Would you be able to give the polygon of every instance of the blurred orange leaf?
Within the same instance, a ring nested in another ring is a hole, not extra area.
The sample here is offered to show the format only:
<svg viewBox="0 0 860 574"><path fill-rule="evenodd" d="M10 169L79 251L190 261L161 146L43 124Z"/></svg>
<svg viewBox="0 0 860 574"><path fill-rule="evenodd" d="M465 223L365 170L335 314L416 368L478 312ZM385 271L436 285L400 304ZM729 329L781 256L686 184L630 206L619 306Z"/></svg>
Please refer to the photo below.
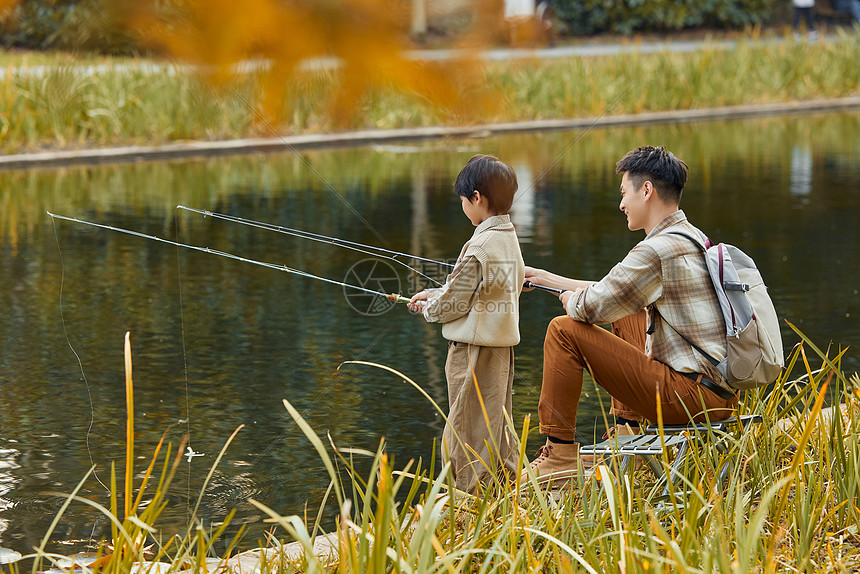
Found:
<svg viewBox="0 0 860 574"><path fill-rule="evenodd" d="M410 4L403 0L235 0L146 0L129 4L134 12L131 21L138 32L151 46L165 51L173 57L200 66L216 84L228 84L239 71L239 63L256 62L264 72L262 110L267 117L278 118L282 112L288 89L301 85L290 81L308 64L336 62L337 89L330 99L330 121L337 126L344 126L354 118L365 96L377 89L394 89L417 96L460 117L474 115L486 98L480 97L482 78L475 61L428 64L406 58L403 51L412 47L407 34Z"/></svg>

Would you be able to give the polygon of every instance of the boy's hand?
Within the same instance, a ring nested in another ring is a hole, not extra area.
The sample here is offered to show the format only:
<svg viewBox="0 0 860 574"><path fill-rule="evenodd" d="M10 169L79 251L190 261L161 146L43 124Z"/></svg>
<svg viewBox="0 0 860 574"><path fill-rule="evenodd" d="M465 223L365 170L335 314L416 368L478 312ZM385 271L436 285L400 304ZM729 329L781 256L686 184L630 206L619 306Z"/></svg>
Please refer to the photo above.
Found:
<svg viewBox="0 0 860 574"><path fill-rule="evenodd" d="M409 302L407 306L410 310L416 313L422 313L425 306L428 298L428 294L426 290L420 292L413 295Z"/></svg>
<svg viewBox="0 0 860 574"><path fill-rule="evenodd" d="M540 285L541 283L538 276L541 270L537 269L527 266L523 269L525 270L524 284L529 283L536 285ZM532 290L535 288L533 286L523 287L523 292L527 292Z"/></svg>

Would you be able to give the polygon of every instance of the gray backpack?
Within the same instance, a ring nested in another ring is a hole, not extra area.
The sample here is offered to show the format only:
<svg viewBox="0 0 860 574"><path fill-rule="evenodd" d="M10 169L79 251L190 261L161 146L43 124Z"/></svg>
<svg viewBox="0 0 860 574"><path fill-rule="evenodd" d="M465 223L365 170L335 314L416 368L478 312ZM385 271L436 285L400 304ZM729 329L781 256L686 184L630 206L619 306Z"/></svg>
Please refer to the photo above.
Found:
<svg viewBox="0 0 860 574"><path fill-rule="evenodd" d="M718 361L690 342L679 332L681 336L712 363L724 377L731 388L738 390L746 390L770 384L779 376L784 366L783 347L776 312L760 273L752 259L737 247L723 243L713 244L709 239L701 240L679 231L667 231L670 233L683 236L691 240L704 251L707 267L713 283L726 325L727 355L725 360Z"/></svg>

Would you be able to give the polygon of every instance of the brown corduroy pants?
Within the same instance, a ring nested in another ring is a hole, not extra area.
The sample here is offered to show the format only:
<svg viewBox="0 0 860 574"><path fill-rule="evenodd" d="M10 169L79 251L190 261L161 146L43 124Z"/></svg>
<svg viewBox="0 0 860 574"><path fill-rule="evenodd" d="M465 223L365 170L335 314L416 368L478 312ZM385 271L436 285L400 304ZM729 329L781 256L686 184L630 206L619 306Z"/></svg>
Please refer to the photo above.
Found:
<svg viewBox="0 0 860 574"><path fill-rule="evenodd" d="M576 321L567 315L553 318L547 330L544 346L543 380L539 404L540 434L563 440L575 440L576 414L582 388L584 368L589 371L597 383L612 396L612 413L633 420L647 419L655 423L658 419L657 405L659 396L663 422L667 424L682 424L689 421L720 420L730 416L738 398L724 399L687 377L644 353L646 335L645 314L643 310L613 323L611 332L598 326Z"/></svg>

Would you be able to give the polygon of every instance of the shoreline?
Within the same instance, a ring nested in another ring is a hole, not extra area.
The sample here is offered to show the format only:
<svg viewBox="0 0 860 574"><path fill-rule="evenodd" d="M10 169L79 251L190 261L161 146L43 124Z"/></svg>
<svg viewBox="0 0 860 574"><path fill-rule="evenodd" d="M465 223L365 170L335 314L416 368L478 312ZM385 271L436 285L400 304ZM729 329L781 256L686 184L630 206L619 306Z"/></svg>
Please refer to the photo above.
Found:
<svg viewBox="0 0 860 574"><path fill-rule="evenodd" d="M150 146L129 146L75 150L61 150L0 156L0 170L7 170L94 164L122 163L260 153L274 153L313 149L342 148L399 142L416 142L447 138L462 139L531 132L571 130L655 124L738 119L779 115L806 114L860 110L860 95L850 97L722 107L563 119L539 120L466 126L441 126L379 130L365 130L265 138L253 138L211 141L192 141Z"/></svg>

